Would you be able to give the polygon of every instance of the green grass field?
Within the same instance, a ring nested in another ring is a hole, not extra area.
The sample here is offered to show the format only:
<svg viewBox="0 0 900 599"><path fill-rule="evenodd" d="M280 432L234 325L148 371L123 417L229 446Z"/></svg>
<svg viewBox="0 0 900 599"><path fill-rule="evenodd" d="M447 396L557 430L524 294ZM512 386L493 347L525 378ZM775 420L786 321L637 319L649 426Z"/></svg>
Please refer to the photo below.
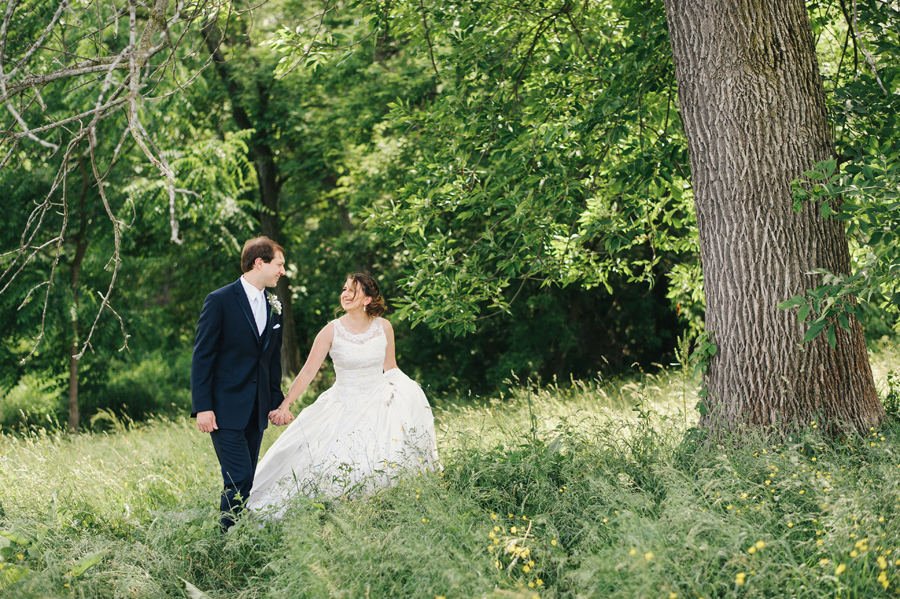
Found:
<svg viewBox="0 0 900 599"><path fill-rule="evenodd" d="M244 521L224 537L217 530L218 469L209 440L188 421L160 421L78 436L42 431L0 438L0 594L4 599L58 597L366 598L561 597L683 598L744 597L894 597L900 595L900 429L895 422L864 437L826 444L815 422L788 444L750 437L739 445L698 448L695 443L695 382L674 370L659 376L537 388L524 385L507 397L436 407L443 472L402 479L390 490L352 501L298 500L283 523L261 527ZM884 394L889 395L888 372L897 361L897 347L887 346L873 355L875 373ZM270 428L266 445L278 435Z"/></svg>

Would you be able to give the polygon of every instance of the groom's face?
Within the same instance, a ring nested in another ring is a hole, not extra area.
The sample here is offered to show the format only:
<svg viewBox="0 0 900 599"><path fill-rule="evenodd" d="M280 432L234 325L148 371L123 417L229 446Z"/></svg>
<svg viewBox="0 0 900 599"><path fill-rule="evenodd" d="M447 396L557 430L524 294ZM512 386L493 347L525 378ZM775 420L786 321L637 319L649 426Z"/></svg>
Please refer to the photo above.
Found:
<svg viewBox="0 0 900 599"><path fill-rule="evenodd" d="M271 262L267 263L258 258L256 262L256 268L260 269L260 280L265 287L273 287L277 286L278 279L286 274L284 269L285 261L283 254L276 251L275 256Z"/></svg>

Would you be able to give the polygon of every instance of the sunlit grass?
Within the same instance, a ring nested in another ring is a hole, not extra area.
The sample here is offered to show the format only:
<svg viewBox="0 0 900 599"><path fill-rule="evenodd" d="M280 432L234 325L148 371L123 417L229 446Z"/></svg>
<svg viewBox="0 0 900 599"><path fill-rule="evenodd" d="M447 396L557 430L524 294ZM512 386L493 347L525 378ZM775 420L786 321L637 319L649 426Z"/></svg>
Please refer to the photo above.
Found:
<svg viewBox="0 0 900 599"><path fill-rule="evenodd" d="M895 425L837 445L824 442L816 422L785 444L753 437L734 447L699 447L688 430L696 423L696 382L674 370L634 378L536 386L521 383L503 397L440 403L435 411L444 471L399 480L394 488L351 501L298 500L283 523L260 528L246 521L224 537L216 531L218 468L209 440L187 420L161 420L138 426L113 422L115 431L74 436L38 430L16 436L0 435L0 529L0 597L182 597L182 577L214 597L573 597L891 597L900 583L900 462ZM873 356L873 369L883 391L897 351L889 345ZM266 447L278 434L273 431L266 434Z"/></svg>

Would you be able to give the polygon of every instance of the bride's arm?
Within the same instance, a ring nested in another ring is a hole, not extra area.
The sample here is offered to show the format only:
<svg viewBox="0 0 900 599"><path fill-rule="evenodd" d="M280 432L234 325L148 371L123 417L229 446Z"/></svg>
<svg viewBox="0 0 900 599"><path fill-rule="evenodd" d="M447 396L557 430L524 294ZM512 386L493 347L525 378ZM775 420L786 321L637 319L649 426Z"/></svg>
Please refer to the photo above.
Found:
<svg viewBox="0 0 900 599"><path fill-rule="evenodd" d="M330 323L317 334L307 359L303 367L294 380L284 400L277 410L288 410L290 405L305 391L318 372L332 344L334 335L334 325Z"/></svg>
<svg viewBox="0 0 900 599"><path fill-rule="evenodd" d="M387 319L382 319L384 333L387 340L387 345L383 367L383 371L387 372L392 369L398 368L396 361L395 350L394 334L391 323Z"/></svg>

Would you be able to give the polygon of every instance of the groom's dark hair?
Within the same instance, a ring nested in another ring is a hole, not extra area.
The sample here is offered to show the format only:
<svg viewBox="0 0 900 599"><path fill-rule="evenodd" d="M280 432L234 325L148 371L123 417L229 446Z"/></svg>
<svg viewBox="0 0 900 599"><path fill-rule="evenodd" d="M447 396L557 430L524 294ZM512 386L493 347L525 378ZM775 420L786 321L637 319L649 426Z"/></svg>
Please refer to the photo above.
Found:
<svg viewBox="0 0 900 599"><path fill-rule="evenodd" d="M285 253L283 248L277 243L265 236L259 236L246 241L243 247L241 257L241 264L242 272L246 273L252 270L256 259L261 258L265 263L269 263L274 259L277 252Z"/></svg>

